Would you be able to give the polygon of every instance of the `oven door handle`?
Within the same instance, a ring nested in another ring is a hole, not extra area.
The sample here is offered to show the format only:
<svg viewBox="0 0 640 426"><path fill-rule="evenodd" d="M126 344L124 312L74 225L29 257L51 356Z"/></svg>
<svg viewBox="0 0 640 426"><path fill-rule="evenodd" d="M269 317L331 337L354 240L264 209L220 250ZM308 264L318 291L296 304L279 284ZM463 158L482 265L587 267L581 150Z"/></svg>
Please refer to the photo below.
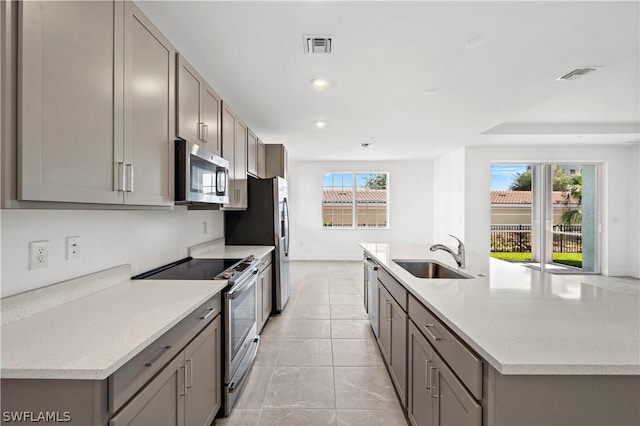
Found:
<svg viewBox="0 0 640 426"><path fill-rule="evenodd" d="M231 291L227 295L229 299L234 299L238 297L246 291L251 284L253 280L254 283L255 281L255 275L259 272L257 271L259 270L255 269L247 280L239 286L235 288Z"/></svg>
<svg viewBox="0 0 640 426"><path fill-rule="evenodd" d="M236 381L230 383L228 387L229 391L229 393L234 393L238 387L238 385L243 383L245 379L251 370L251 368L247 368L243 373L241 377ZM255 344L255 347L251 356L255 358L259 344L260 336L257 336L252 339L254 344Z"/></svg>

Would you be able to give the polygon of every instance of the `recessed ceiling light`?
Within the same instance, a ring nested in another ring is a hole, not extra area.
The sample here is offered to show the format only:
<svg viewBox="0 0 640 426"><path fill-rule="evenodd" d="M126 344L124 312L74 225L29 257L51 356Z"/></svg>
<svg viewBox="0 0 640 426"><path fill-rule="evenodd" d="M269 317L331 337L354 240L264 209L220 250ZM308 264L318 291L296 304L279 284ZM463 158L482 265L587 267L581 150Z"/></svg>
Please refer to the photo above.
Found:
<svg viewBox="0 0 640 426"><path fill-rule="evenodd" d="M316 121L315 124L316 127L321 129L326 127L327 125L327 123L323 121Z"/></svg>
<svg viewBox="0 0 640 426"><path fill-rule="evenodd" d="M326 88L329 84L329 81L325 79L321 78L316 78L312 80L311 79L311 84L314 88L318 89L322 89Z"/></svg>
<svg viewBox="0 0 640 426"><path fill-rule="evenodd" d="M423 92L423 95L428 96L434 95L438 93L438 90L433 88L431 89L429 89Z"/></svg>
<svg viewBox="0 0 640 426"><path fill-rule="evenodd" d="M465 42L465 47L469 49L473 49L482 46L486 40L482 37L478 36L479 37L474 37L470 39Z"/></svg>
<svg viewBox="0 0 640 426"><path fill-rule="evenodd" d="M360 143L360 148L364 150L372 147L373 143L370 142Z"/></svg>

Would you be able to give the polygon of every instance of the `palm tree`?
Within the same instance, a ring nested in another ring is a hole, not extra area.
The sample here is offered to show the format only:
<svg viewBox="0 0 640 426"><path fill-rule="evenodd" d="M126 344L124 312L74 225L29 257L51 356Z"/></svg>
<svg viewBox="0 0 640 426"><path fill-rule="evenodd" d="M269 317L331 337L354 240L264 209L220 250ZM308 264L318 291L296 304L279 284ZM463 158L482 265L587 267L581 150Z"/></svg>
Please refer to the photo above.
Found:
<svg viewBox="0 0 640 426"><path fill-rule="evenodd" d="M577 174L575 175L571 175L571 179L567 185L563 203L563 204L569 208L561 215L560 221L565 225L580 224L582 221L582 211L581 207L582 195L582 176Z"/></svg>

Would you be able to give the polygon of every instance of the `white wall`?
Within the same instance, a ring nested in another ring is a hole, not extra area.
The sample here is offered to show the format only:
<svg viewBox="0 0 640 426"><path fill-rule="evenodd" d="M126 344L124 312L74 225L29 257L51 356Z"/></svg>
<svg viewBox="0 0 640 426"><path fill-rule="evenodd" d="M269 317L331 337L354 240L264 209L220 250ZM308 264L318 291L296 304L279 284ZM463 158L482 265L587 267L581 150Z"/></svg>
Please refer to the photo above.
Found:
<svg viewBox="0 0 640 426"><path fill-rule="evenodd" d="M362 251L357 245L361 242L409 242L428 243L432 241L432 202L432 161L336 162L294 162L289 162L289 188L291 227L291 246L290 251L292 259L361 259ZM389 172L389 229L322 229L322 172Z"/></svg>
<svg viewBox="0 0 640 426"><path fill-rule="evenodd" d="M631 153L629 157L630 183L630 231L628 235L629 243L629 256L631 275L636 277L640 277L640 143L636 143L631 149Z"/></svg>
<svg viewBox="0 0 640 426"><path fill-rule="evenodd" d="M602 274L614 276L623 275L638 276L638 259L631 260L633 253L638 253L638 238L629 235L638 236L638 222L637 207L633 206L632 198L637 206L638 186L637 169L639 165L636 147L620 145L614 146L593 146L567 145L565 146L519 146L471 147L465 149L464 168L466 172L464 190L465 197L464 236L468 251L489 255L490 212L489 204L490 188L490 166L492 162L603 162L602 191L603 208L602 215ZM434 161L434 170L440 169L449 164L451 160L447 155ZM445 219L438 216L434 221L435 228Z"/></svg>
<svg viewBox="0 0 640 426"><path fill-rule="evenodd" d="M434 218L433 241L439 243L456 247L457 243L449 235L454 235L465 242L465 218L465 177L466 173L465 164L465 148L460 148L439 158L433 164L433 176L434 191L433 204Z"/></svg>
<svg viewBox="0 0 640 426"><path fill-rule="evenodd" d="M139 273L187 256L187 247L203 242L222 237L224 232L222 211L189 211L184 207L177 207L173 210L133 211L70 210L2 210L1 224L1 297L7 296L122 264L131 264L134 274ZM42 269L28 270L29 241L49 240L49 266ZM67 236L80 236L80 259L66 260L66 240ZM203 232L206 221L207 233Z"/></svg>

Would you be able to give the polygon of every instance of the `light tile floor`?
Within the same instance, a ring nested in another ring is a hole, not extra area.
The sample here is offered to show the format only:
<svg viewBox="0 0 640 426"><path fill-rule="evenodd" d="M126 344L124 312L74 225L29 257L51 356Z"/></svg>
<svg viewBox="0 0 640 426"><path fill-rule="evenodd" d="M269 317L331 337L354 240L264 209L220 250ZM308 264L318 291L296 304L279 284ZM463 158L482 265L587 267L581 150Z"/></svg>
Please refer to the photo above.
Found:
<svg viewBox="0 0 640 426"><path fill-rule="evenodd" d="M292 261L291 266L292 294L285 311L280 315L271 317L262 332L258 355L242 393L230 417L216 420L215 425L288 425L292 426L315 425L378 425L391 426L407 424L367 319L362 303L363 281L362 262Z"/></svg>

